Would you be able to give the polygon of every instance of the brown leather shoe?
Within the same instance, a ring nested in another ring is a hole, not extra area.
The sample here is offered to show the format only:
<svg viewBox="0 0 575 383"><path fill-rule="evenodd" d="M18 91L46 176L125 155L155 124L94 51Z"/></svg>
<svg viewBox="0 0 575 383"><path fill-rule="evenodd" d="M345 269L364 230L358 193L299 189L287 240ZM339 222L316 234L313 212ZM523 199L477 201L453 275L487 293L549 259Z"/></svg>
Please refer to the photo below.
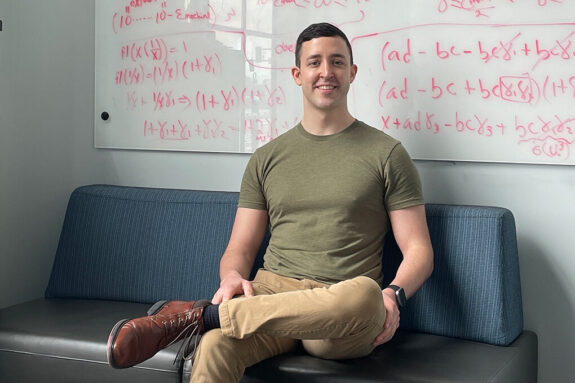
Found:
<svg viewBox="0 0 575 383"><path fill-rule="evenodd" d="M206 300L182 303L168 304L164 305L165 310L158 310L159 314L128 320L121 320L114 326L109 336L107 344L107 357L109 365L115 368L127 368L140 363L152 357L159 351L180 339L204 333L203 312L204 308L212 303ZM176 309L184 307L181 312Z"/></svg>

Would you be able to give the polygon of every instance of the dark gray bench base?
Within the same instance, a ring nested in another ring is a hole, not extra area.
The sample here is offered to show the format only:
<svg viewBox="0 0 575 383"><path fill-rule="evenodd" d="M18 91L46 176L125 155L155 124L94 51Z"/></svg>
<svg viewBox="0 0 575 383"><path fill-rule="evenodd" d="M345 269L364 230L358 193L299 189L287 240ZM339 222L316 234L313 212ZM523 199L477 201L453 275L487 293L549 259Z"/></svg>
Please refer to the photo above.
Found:
<svg viewBox="0 0 575 383"><path fill-rule="evenodd" d="M37 382L41 381L60 382L188 382L191 363L172 365L179 344L164 350L150 360L130 369L114 370L106 364L106 341L110 330L117 320L145 315L150 305L110 301L59 299L40 299L0 310L0 382ZM263 362L247 370L242 383L269 382L279 383L332 382L407 382L477 383L484 382L527 383L536 382L537 370L537 339L534 333L525 330L509 347L503 347L433 335L400 331L390 343L379 347L370 357L351 361L327 361L300 354L283 355ZM58 375L58 380L49 379Z"/></svg>

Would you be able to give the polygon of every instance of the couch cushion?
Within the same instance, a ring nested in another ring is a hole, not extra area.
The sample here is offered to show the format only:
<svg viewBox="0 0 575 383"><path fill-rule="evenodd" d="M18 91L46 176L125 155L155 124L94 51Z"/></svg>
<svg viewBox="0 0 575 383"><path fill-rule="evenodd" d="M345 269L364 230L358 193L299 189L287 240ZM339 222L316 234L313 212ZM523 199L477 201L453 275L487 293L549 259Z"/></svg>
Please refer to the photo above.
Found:
<svg viewBox="0 0 575 383"><path fill-rule="evenodd" d="M50 377L60 382L189 382L191 362L173 364L179 343L171 346L144 363L129 369L115 370L106 364L106 342L110 330L119 319L143 316L150 305L137 303L68 299L40 299L0 310L0 381L25 383L43 381ZM427 334L400 331L391 341L379 347L368 357L354 360L332 361L319 359L300 353L282 355L265 361L247 369L242 383L291 382L389 382L400 383L433 382L450 383L480 382L499 383L529 383L537 381L537 337L531 332L524 332L508 347L503 347Z"/></svg>
<svg viewBox="0 0 575 383"><path fill-rule="evenodd" d="M227 245L237 206L238 193L175 190L94 185L77 188L71 195L49 283L45 293L47 298L82 298L142 302L154 302L161 299L182 299L188 300L211 297L219 285L218 268L219 260Z"/></svg>
<svg viewBox="0 0 575 383"><path fill-rule="evenodd" d="M65 299L39 299L0 310L0 382L80 382L167 382L181 382L182 360L173 365L179 344L172 345L144 363L129 369L116 370L107 365L106 352L107 338L112 327L121 319L139 317L145 315L149 304L108 301Z"/></svg>
<svg viewBox="0 0 575 383"><path fill-rule="evenodd" d="M247 369L244 377L241 383L263 383L267 382L284 383L332 383L345 382L349 383L372 382L407 383L535 383L537 379L537 338L535 334L527 331L522 333L510 346L504 347L434 335L400 331L391 341L379 347L368 357L352 360L324 360L301 354L288 354L269 359Z"/></svg>

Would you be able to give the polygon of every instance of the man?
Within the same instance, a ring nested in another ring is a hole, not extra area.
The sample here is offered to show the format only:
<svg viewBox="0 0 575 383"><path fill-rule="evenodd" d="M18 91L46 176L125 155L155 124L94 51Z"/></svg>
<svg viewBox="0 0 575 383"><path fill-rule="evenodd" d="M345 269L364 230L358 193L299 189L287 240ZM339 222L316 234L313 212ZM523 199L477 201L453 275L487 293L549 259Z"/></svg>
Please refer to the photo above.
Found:
<svg viewBox="0 0 575 383"><path fill-rule="evenodd" d="M347 109L347 92L357 73L348 39L340 30L329 24L312 24L299 35L296 48L296 65L292 70L293 80L302 88L304 113L301 123L275 140L256 151L250 160L242 181L239 204L229 243L220 263L220 286L211 301L185 302L173 301L157 308L155 315L117 323L112 331L108 344L108 360L113 367L122 368L139 363L182 337L191 338L191 334L204 334L194 356L191 382L238 382L245 368L267 358L293 350L300 341L307 352L318 357L333 359L361 357L392 338L399 325L399 306L417 290L429 276L434 266L419 178L413 163L399 142L355 119ZM404 258L391 285L382 288L381 254L383 238L391 227ZM269 224L271 239L264 258L264 269L260 270L253 281L248 280L255 256Z"/></svg>

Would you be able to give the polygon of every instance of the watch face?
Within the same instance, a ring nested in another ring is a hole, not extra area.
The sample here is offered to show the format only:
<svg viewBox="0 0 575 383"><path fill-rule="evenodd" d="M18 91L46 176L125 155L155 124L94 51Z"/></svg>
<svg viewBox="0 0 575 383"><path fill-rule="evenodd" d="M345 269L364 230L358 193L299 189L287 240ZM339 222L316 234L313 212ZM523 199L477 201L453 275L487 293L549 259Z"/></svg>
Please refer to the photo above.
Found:
<svg viewBox="0 0 575 383"><path fill-rule="evenodd" d="M404 307L406 302L406 299L404 291L402 288L400 288L396 291L396 295L399 307Z"/></svg>
<svg viewBox="0 0 575 383"><path fill-rule="evenodd" d="M390 289L391 287L395 292L397 305L401 308L405 306L406 302L406 298L404 290L401 287L393 285L389 285Z"/></svg>

